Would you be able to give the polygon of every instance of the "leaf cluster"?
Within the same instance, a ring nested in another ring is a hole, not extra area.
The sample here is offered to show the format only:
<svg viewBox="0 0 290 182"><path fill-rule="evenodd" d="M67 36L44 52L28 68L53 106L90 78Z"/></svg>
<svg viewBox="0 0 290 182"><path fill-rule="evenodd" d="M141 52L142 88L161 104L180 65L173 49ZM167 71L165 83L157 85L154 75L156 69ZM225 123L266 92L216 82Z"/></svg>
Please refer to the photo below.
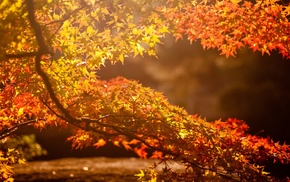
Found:
<svg viewBox="0 0 290 182"><path fill-rule="evenodd" d="M81 148L92 145L98 148L109 142L135 152L142 158L151 157L160 159L163 164L173 160L181 162L185 167L185 171L177 172L167 167L159 174L153 171L139 175L142 179L161 180L191 181L195 180L262 181L271 180L260 165L266 160L283 163L289 163L289 146L275 143L272 140L246 134L247 126L243 121L230 119L225 122L217 121L210 123L202 118L190 115L182 108L171 105L163 95L134 81L118 78L108 81L102 81L97 76L97 71L106 60L123 62L127 56L149 55L156 56L156 47L167 32L175 35L177 39L186 36L191 42L200 39L204 48L216 48L227 56L235 56L237 49L247 46L256 51L269 54L273 50L277 50L285 57L289 58L289 6L274 0L267 0L254 2L229 0L216 1L158 0L115 0L107 1L65 0L60 2L56 0L41 1L25 0L5 0L0 5L0 17L2 22L0 28L0 62L0 139L5 140L22 126L31 125L40 129L52 125L71 128L72 134L68 139L74 148ZM0 180L11 180L12 171L9 165L16 162L23 162L16 149L9 149L0 152Z"/></svg>
<svg viewBox="0 0 290 182"><path fill-rule="evenodd" d="M2 140L2 145L1 143L0 150L2 151L6 151L10 148L17 150L22 157L23 158L27 160L30 160L38 156L45 155L48 153L34 140L36 140L35 135L31 134L32 135L26 135L11 137L7 138L4 140Z"/></svg>
<svg viewBox="0 0 290 182"><path fill-rule="evenodd" d="M90 99L84 103L84 98L80 98L83 102L77 101L71 109L75 111L75 107L82 111L84 107L88 109L86 117L80 118L82 128L76 128L75 134L69 138L75 148L80 148L92 145L98 148L109 142L124 147L128 150L132 150L142 158L150 157L155 158L160 158L162 163L166 163L172 160L179 161L184 165L186 170L181 173L177 173L168 168L165 169L163 174L158 177L166 181L170 179L190 181L210 178L223 180L227 179L232 180L245 181L254 179L258 181L270 180L270 176L264 171L263 164L268 161L283 163L289 163L289 146L284 144L275 143L268 138L262 138L250 135L246 133L248 126L242 121L234 119L229 119L224 122L220 121L208 122L200 117L188 115L183 109L172 105L159 93L148 88L142 86L136 82L127 80L122 78L117 78L110 81L100 81L92 84L87 95ZM149 149L155 151L149 155ZM92 107L93 109L89 109L88 105ZM85 115L76 113L76 115Z"/></svg>
<svg viewBox="0 0 290 182"><path fill-rule="evenodd" d="M12 169L12 166L9 165L17 163L21 164L25 164L26 162L26 160L20 155L19 151L12 148L8 148L7 150L0 150L0 181L11 182L15 180L11 177L14 173Z"/></svg>
<svg viewBox="0 0 290 182"><path fill-rule="evenodd" d="M284 58L289 58L289 33L290 28L289 17L290 16L289 5L276 0L250 1L245 0L241 1L231 0L216 1L214 2L205 0L200 2L195 1L184 4L180 7L172 7L170 13L169 17L175 24L176 30L175 35L177 39L182 38L185 34L191 42L200 39L204 49L217 48L221 53L227 57L236 55L238 49L246 46L255 51L270 55L271 52L277 50Z"/></svg>

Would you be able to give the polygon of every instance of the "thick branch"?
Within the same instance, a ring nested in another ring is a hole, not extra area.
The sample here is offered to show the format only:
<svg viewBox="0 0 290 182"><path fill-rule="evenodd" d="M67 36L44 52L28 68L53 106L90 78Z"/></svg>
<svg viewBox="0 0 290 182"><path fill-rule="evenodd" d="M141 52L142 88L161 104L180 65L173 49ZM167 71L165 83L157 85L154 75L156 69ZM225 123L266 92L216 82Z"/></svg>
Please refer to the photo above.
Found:
<svg viewBox="0 0 290 182"><path fill-rule="evenodd" d="M39 52L25 52L27 53L12 54L8 54L4 55L6 56L6 58L10 59L17 58L32 57L36 56L38 53Z"/></svg>
<svg viewBox="0 0 290 182"><path fill-rule="evenodd" d="M46 46L45 40L42 34L41 26L39 24L36 20L34 12L35 12L34 0L25 0L28 12L28 16L29 22L31 26L35 33L36 39L39 46L38 54L50 54L51 52L49 50L47 44Z"/></svg>
<svg viewBox="0 0 290 182"><path fill-rule="evenodd" d="M78 120L70 115L69 111L66 109L64 107L59 100L56 95L54 91L51 83L46 73L42 70L41 65L41 55L50 53L48 46L46 44L44 37L42 33L40 24L36 21L35 13L34 2L33 0L25 0L28 12L28 18L31 26L35 33L36 39L39 47L38 52L38 53L35 58L35 65L37 73L40 75L52 100L55 104L58 109L63 113L65 117L68 122L77 122Z"/></svg>

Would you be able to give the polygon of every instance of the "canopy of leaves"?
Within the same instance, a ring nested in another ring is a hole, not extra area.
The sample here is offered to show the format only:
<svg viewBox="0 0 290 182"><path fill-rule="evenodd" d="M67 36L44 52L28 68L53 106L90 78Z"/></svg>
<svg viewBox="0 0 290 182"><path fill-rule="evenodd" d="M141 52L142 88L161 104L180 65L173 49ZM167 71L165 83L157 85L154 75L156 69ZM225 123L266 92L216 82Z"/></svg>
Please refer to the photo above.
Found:
<svg viewBox="0 0 290 182"><path fill-rule="evenodd" d="M220 53L229 56L235 56L237 49L247 46L254 51L259 51L263 54L270 54L271 51L278 50L284 57L289 58L289 49L290 51L289 40L290 26L289 21L290 11L289 4L285 4L283 1L273 0L244 1L238 0L208 1L207 0L199 2L192 1L173 8L171 10L172 14L168 15L175 24L176 29L175 36L180 39L185 34L191 42L200 38L204 49L212 48L216 48L222 52Z"/></svg>
<svg viewBox="0 0 290 182"><path fill-rule="evenodd" d="M141 157L147 158L147 149L154 150L153 157L162 158L163 163L170 159L181 161L189 168L183 173L176 173L166 168L159 178L186 179L199 179L210 174L218 179L241 180L256 179L260 181L270 178L256 164L269 159L283 163L289 162L289 146L276 144L270 140L244 134L247 127L242 121L230 120L224 123L219 121L211 124L200 118L188 115L183 109L169 104L162 94L146 88L134 81L119 78L109 81L100 81L95 73L106 60L113 62L122 61L127 57L147 54L156 57L156 46L167 32L175 35L177 39L186 35L191 42L200 38L204 48L218 48L225 56L235 55L238 48L245 46L266 53L276 49L285 57L289 57L289 5L271 0L254 2L244 1L224 1L148 0L100 0L96 1L76 0L65 0L60 2L56 0L43 1L39 0L4 0L0 5L0 17L2 22L0 26L0 76L1 80L0 105L0 139L5 139L22 126L31 124L40 129L49 125L72 128L72 135L69 139L75 149L91 145L101 148L107 141L134 151ZM17 156L16 149L10 149L5 153L0 151L0 180L9 180L12 172L8 164L15 163L8 156Z"/></svg>

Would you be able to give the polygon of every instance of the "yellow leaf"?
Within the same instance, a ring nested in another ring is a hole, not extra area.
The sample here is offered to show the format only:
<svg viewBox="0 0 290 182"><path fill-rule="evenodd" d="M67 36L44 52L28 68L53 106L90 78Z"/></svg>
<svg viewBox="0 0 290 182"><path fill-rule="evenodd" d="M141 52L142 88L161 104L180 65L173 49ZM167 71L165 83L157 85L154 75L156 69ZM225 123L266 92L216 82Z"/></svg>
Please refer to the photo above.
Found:
<svg viewBox="0 0 290 182"><path fill-rule="evenodd" d="M140 173L138 174L133 175L139 177L138 180L142 179L145 175L143 170L140 169Z"/></svg>
<svg viewBox="0 0 290 182"><path fill-rule="evenodd" d="M10 161L13 163L15 163L15 157L9 157Z"/></svg>
<svg viewBox="0 0 290 182"><path fill-rule="evenodd" d="M119 56L119 62L120 60L123 64L124 62L124 56L125 55L121 54Z"/></svg>
<svg viewBox="0 0 290 182"><path fill-rule="evenodd" d="M7 177L9 176L5 173L1 175L3 176L2 177L5 179L9 178Z"/></svg>
<svg viewBox="0 0 290 182"><path fill-rule="evenodd" d="M101 12L105 14L109 14L109 12L107 8L103 8L102 7Z"/></svg>
<svg viewBox="0 0 290 182"><path fill-rule="evenodd" d="M241 2L241 0L230 0L232 3L237 5L237 4Z"/></svg>
<svg viewBox="0 0 290 182"><path fill-rule="evenodd" d="M92 26L88 26L86 32L87 30L88 35L91 35L93 33L94 29Z"/></svg>
<svg viewBox="0 0 290 182"><path fill-rule="evenodd" d="M120 142L119 141L115 141L112 143L116 146L121 147L120 144Z"/></svg>
<svg viewBox="0 0 290 182"><path fill-rule="evenodd" d="M7 178L5 182L14 182L14 179L12 178L8 178L8 180Z"/></svg>
<svg viewBox="0 0 290 182"><path fill-rule="evenodd" d="M23 112L24 108L20 108L18 111L18 114L16 115L20 116L23 115L24 111Z"/></svg>
<svg viewBox="0 0 290 182"><path fill-rule="evenodd" d="M24 159L18 159L18 163L21 164L26 164L26 160Z"/></svg>
<svg viewBox="0 0 290 182"><path fill-rule="evenodd" d="M8 153L10 153L14 151L16 149L12 148L9 148L8 151Z"/></svg>

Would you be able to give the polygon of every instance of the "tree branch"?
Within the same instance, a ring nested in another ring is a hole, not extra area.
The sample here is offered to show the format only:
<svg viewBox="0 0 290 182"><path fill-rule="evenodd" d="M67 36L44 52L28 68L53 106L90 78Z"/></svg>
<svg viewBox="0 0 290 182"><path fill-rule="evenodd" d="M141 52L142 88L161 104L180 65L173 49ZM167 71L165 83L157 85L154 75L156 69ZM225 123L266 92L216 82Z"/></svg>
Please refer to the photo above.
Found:
<svg viewBox="0 0 290 182"><path fill-rule="evenodd" d="M5 137L9 136L15 132L16 132L16 130L20 127L25 126L23 125L28 125L34 122L36 122L36 119L31 119L33 120L28 120L28 121L17 124L9 128L7 128L3 129L0 133L0 140L5 138Z"/></svg>
<svg viewBox="0 0 290 182"><path fill-rule="evenodd" d="M4 55L7 56L5 57L9 59L18 58L31 57L35 57L38 53L39 52L24 52L26 53L12 54L8 54Z"/></svg>
<svg viewBox="0 0 290 182"><path fill-rule="evenodd" d="M81 126L80 125L81 122L92 123L96 123L101 126L111 127L116 133L114 134L124 135L138 140L150 148L154 150L163 152L167 154L183 160L188 163L193 167L199 168L205 170L210 170L215 172L224 178L228 178L234 181L238 181L231 177L224 174L219 173L213 169L207 168L198 164L196 164L184 158L178 154L161 146L160 147L156 147L147 142L144 138L139 137L134 133L127 128L114 125L109 125L100 121L105 118L112 115L105 115L98 119L80 118L80 119L73 117L67 109L63 105L57 97L47 74L42 70L41 65L41 56L45 54L51 54L47 45L44 37L42 33L40 24L36 20L35 14L34 0L25 0L28 12L28 16L29 22L31 26L35 33L36 38L38 45L38 51L35 55L35 65L36 71L40 76L43 80L43 81L51 99L58 109L63 115L63 119L69 123L81 129L86 130L91 130L97 133L100 133L104 135L111 135L105 131L99 131L89 125L88 129ZM15 129L9 129L13 132Z"/></svg>
<svg viewBox="0 0 290 182"><path fill-rule="evenodd" d="M66 110L57 97L54 91L51 83L46 73L42 70L41 65L41 55L47 54L51 54L47 45L45 41L45 39L42 33L40 24L36 21L35 12L34 1L32 0L25 0L28 13L28 18L31 26L35 33L36 38L38 45L38 52L35 57L35 67L37 72L41 77L42 78L50 97L58 109L63 113L65 117L67 122L74 123L79 121L71 115L67 109Z"/></svg>
<svg viewBox="0 0 290 182"><path fill-rule="evenodd" d="M36 21L35 14L34 15L35 10L34 1L32 0L25 0L28 13L28 19L31 26L35 33L36 39L39 46L38 53L39 54L49 54L51 53L48 48L48 47L45 42L44 36L43 36L40 24Z"/></svg>
<svg viewBox="0 0 290 182"><path fill-rule="evenodd" d="M138 140L145 145L151 149L156 150L154 151L159 151L163 153L180 159L180 155L172 151L161 147L157 147L150 145L147 141L133 133L129 131L125 128L112 125L103 123L99 121L101 120L108 117L116 117L116 116L120 117L117 115L108 114L103 116L98 119L92 119L85 117L87 118L81 118L82 121L90 123L96 123L102 126L108 127L111 128L121 135L122 135ZM233 181L239 182L241 180L236 179L232 176L228 174L225 174L216 170L197 164L185 158L181 158L182 162L190 164L193 167L197 168L201 170L208 170L214 172L224 178ZM94 131L94 128L90 126L90 130ZM103 132L100 134L106 135L108 134Z"/></svg>

